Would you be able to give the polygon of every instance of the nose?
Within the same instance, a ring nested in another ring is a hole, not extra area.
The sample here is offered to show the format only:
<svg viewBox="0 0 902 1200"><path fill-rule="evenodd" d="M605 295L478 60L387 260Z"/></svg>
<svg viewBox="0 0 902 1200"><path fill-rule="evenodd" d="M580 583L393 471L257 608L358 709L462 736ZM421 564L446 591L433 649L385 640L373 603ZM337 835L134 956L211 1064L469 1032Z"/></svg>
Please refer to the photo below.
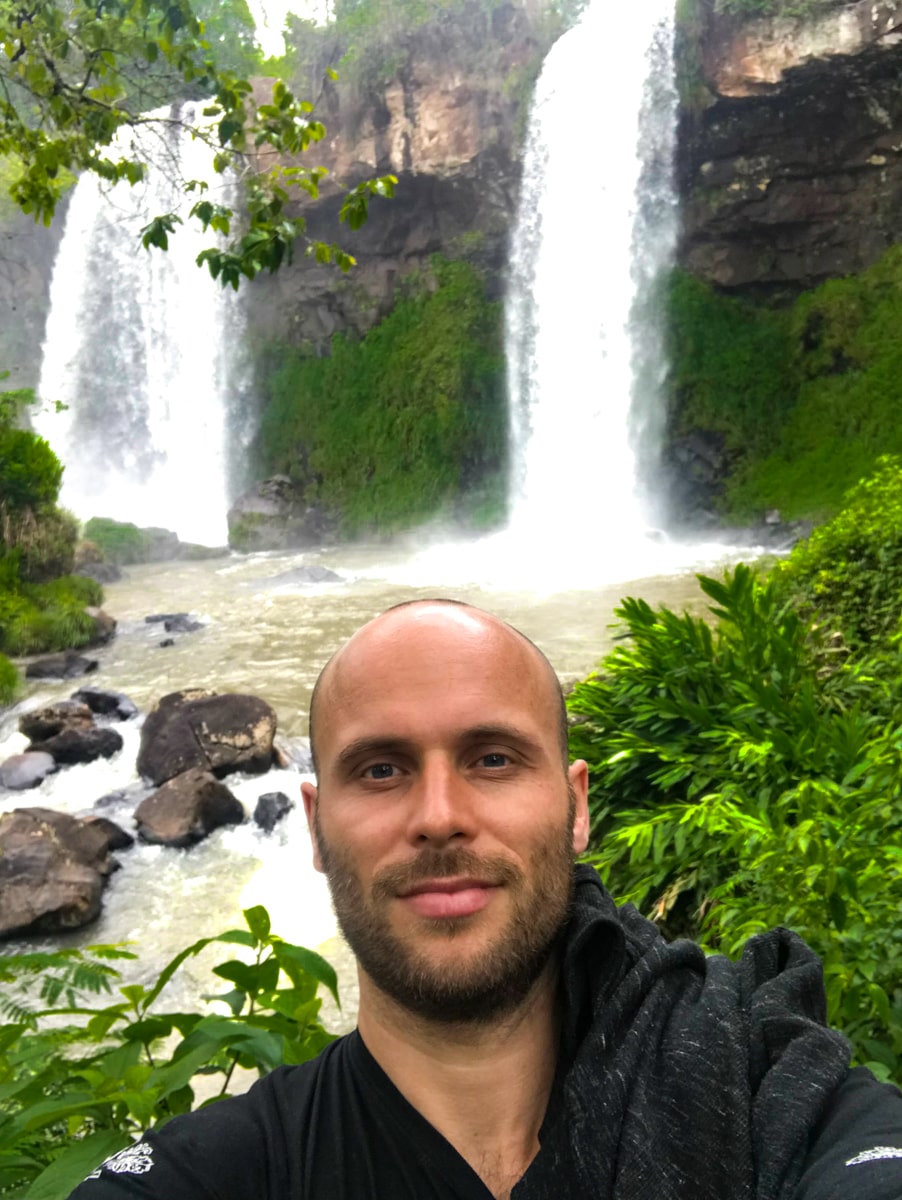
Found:
<svg viewBox="0 0 902 1200"><path fill-rule="evenodd" d="M422 846L426 843L436 846L441 846L453 841L469 841L475 834L475 814L470 792L453 763L442 754L424 760L417 784L409 793L410 806L409 835L412 843Z"/></svg>

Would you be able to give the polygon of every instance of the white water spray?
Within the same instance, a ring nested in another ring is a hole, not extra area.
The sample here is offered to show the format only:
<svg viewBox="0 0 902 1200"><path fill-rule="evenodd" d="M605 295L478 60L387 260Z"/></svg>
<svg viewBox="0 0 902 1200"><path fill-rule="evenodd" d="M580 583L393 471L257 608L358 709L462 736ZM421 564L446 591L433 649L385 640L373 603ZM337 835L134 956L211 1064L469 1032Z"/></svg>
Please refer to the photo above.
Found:
<svg viewBox="0 0 902 1200"><path fill-rule="evenodd" d="M195 105L149 114L173 120L170 129L140 134L159 139L157 147L143 147L154 162L146 183L131 189L125 182L109 189L87 174L76 184L53 274L39 390L46 407L38 426L66 466L61 501L83 519L96 515L175 530L183 540L224 545L226 536L229 413L240 413L245 382L238 356L242 321L240 303L194 263L198 253L210 241L190 221L174 180L213 178L210 149L184 127L193 123ZM142 249L137 232L155 215L180 209L183 220L165 252ZM56 400L69 407L61 414L45 411Z"/></svg>
<svg viewBox="0 0 902 1200"><path fill-rule="evenodd" d="M638 480L652 475L663 423L662 387L667 371L654 306L655 283L672 259L677 232L673 165L677 102L673 69L673 0L647 0L619 8L615 33L604 0L592 0L578 24L557 42L547 57L537 87L528 135L519 213L513 237L506 329L511 415L511 534L542 551L566 552L568 540L586 551L587 529L593 530L607 556L632 556L645 539L651 510Z"/></svg>

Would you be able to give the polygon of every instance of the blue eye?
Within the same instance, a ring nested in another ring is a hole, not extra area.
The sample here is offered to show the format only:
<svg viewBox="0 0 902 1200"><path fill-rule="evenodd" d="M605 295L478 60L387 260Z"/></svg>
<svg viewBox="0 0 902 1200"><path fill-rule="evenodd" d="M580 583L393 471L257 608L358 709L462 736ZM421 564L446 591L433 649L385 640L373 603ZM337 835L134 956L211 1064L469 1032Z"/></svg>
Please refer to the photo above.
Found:
<svg viewBox="0 0 902 1200"><path fill-rule="evenodd" d="M384 763L378 763L367 768L364 772L364 776L376 780L380 780L387 779L392 777L396 769L392 764Z"/></svg>
<svg viewBox="0 0 902 1200"><path fill-rule="evenodd" d="M493 752L482 756L479 761L482 766L490 768L495 768L507 766L510 760L507 755L500 752Z"/></svg>

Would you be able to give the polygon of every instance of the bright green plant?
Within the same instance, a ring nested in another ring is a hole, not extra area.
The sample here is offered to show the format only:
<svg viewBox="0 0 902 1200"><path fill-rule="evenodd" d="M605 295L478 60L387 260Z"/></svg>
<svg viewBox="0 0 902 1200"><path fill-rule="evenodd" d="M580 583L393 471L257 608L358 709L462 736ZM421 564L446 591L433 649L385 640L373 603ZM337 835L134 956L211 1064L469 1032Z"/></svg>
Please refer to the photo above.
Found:
<svg viewBox="0 0 902 1200"><path fill-rule="evenodd" d="M174 957L149 988L139 984L118 987L119 998L103 1005L99 999L119 982L113 961L135 956L120 947L95 947L0 958L0 1010L5 1024L0 1032L0 1194L32 1200L62 1200L91 1168L142 1133L195 1106L198 1078L219 1077L218 1098L227 1096L236 1066L265 1074L281 1063L304 1063L333 1040L320 1023L318 989L323 984L338 1001L334 969L317 954L272 935L267 910L257 906L244 912L247 927L197 941ZM240 955L219 964L213 972L229 985L215 1012L161 1012L158 998L183 962L213 943L239 948Z"/></svg>
<svg viewBox="0 0 902 1200"><path fill-rule="evenodd" d="M885 646L897 632L902 602L902 459L886 456L878 460L877 469L848 492L842 511L794 548L788 560L776 567L776 577L804 608L822 622L839 628L847 642L853 646L870 645Z"/></svg>
<svg viewBox="0 0 902 1200"><path fill-rule="evenodd" d="M895 655L851 659L842 644L821 637L790 601L782 579L761 580L742 565L719 580L700 577L702 589L712 600L713 623L627 599L618 611L628 636L570 696L571 751L590 763L591 860L618 899L633 901L671 933L699 937L708 949L736 953L751 933L786 924L804 936L825 963L830 1020L851 1038L858 1059L902 1083L902 852L898 849L902 827L902 678Z"/></svg>
<svg viewBox="0 0 902 1200"><path fill-rule="evenodd" d="M96 622L85 610L85 606L99 606L103 599L103 589L96 581L80 576L65 576L39 585L20 581L18 569L19 555L17 551L0 559L0 652L16 656L84 646L94 641L97 633Z"/></svg>
<svg viewBox="0 0 902 1200"><path fill-rule="evenodd" d="M58 494L62 478L63 467L46 440L27 430L0 427L0 506L4 513L29 507L35 508L54 503Z"/></svg>

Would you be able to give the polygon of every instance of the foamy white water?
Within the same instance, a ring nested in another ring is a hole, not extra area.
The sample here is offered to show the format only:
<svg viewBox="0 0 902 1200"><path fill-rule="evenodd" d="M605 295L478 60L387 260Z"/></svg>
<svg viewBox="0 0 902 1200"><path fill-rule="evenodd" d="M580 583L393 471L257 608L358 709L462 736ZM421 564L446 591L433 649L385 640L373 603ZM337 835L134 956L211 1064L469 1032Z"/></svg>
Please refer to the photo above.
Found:
<svg viewBox="0 0 902 1200"><path fill-rule="evenodd" d="M148 116L174 119L171 127L140 132L153 165L145 182L133 188L123 182L111 189L87 174L77 184L67 212L64 234L54 267L39 389L45 408L36 423L66 466L60 501L83 519L96 515L174 529L182 539L216 545L226 542L229 413L239 411L246 382L240 359L241 303L194 263L199 251L211 242L186 215L196 194L186 202L174 181L213 179L211 150L187 130L202 105L187 104L175 110L162 109ZM186 223L177 226L166 252L142 249L138 232L152 217L178 210ZM55 400L69 406L62 414L48 411Z"/></svg>
<svg viewBox="0 0 902 1200"><path fill-rule="evenodd" d="M667 372L648 294L673 255L676 222L672 167L676 112L673 72L673 0L649 0L617 9L616 46L611 41L610 7L593 0L576 26L561 37L547 57L537 86L528 138L519 213L513 236L506 328L511 420L511 535L522 550L551 556L558 571L578 552L607 557L607 578L624 578L649 565L655 555L646 542L647 514L638 483L639 456L655 452L640 444L635 417L654 435L660 427L661 389Z"/></svg>

